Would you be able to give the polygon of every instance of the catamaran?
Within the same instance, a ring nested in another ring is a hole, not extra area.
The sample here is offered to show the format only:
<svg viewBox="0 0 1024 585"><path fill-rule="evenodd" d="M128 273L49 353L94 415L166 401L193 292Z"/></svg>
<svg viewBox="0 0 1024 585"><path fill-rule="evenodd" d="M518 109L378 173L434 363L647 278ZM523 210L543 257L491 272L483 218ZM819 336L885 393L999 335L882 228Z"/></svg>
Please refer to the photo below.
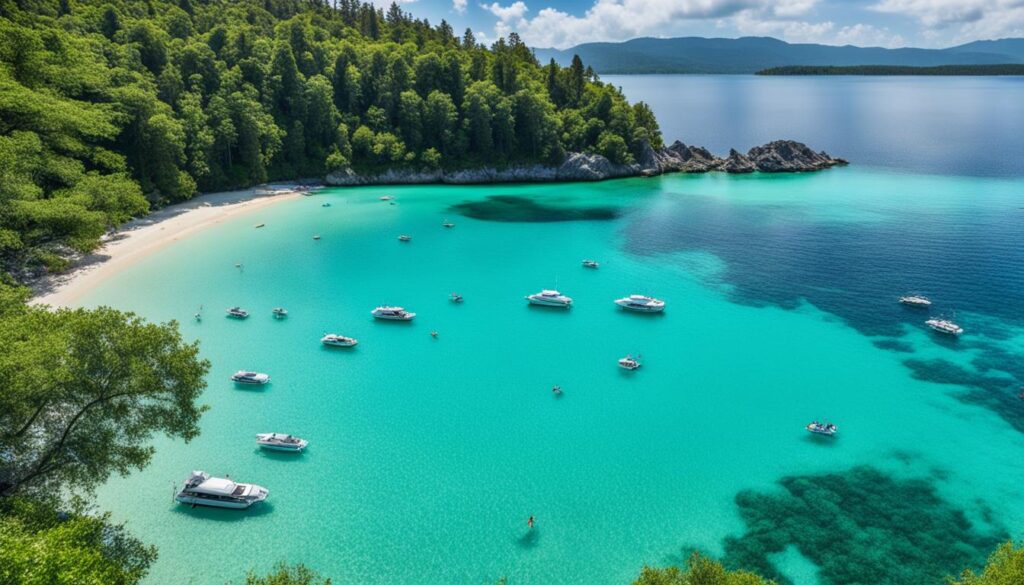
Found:
<svg viewBox="0 0 1024 585"><path fill-rule="evenodd" d="M230 479L213 477L202 471L193 471L180 490L175 496L175 500L185 504L237 509L245 509L266 499L268 495L268 490L255 484L237 483Z"/></svg>

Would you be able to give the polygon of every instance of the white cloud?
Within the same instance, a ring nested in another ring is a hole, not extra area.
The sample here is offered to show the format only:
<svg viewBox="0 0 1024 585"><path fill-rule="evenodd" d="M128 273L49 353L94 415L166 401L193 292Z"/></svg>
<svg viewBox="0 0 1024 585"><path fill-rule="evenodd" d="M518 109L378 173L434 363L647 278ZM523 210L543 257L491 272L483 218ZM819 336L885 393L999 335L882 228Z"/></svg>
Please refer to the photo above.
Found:
<svg viewBox="0 0 1024 585"><path fill-rule="evenodd" d="M955 42L966 42L971 40L1018 36L1024 35L1024 2L1020 0L880 0L870 8L879 12L900 15L917 20L926 28L921 35L927 39L936 39L940 37L935 31L944 29L951 32L950 38Z"/></svg>
<svg viewBox="0 0 1024 585"><path fill-rule="evenodd" d="M813 22L794 20L774 20L761 18L757 14L747 11L736 16L731 22L741 34L749 35L778 37L789 42L802 43L816 43L834 45L879 46L888 48L906 46L906 41L902 36L887 29L860 23L847 26L837 26L833 21Z"/></svg>
<svg viewBox="0 0 1024 585"><path fill-rule="evenodd" d="M452 4L453 10L461 14L465 12L468 4L468 0L453 0Z"/></svg>
<svg viewBox="0 0 1024 585"><path fill-rule="evenodd" d="M502 6L497 2L487 5L481 5L481 7L498 17L499 22L506 23L522 21L528 9L527 5L520 0L517 1L507 6Z"/></svg>

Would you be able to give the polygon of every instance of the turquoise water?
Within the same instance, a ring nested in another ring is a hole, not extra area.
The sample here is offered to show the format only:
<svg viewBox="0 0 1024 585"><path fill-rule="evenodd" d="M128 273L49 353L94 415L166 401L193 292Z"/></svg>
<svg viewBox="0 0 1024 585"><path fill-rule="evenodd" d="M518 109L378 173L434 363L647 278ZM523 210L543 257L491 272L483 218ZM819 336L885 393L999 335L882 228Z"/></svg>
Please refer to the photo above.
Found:
<svg viewBox="0 0 1024 585"><path fill-rule="evenodd" d="M794 139L862 165L931 174L1018 177L1024 176L1024 164L1016 154L1024 150L1024 77L864 76L654 75L607 75L601 79L623 89L630 100L650 103L667 142L678 139L688 144L702 145L723 156L733 147L745 153L750 147L779 139Z"/></svg>
<svg viewBox="0 0 1024 585"><path fill-rule="evenodd" d="M201 436L188 444L160 438L150 467L104 486L98 503L161 552L147 583L221 583L284 560L305 563L343 583L488 583L506 575L511 583L625 583L645 564L678 563L685 548L698 547L748 567L762 561L797 583L813 583L820 566L852 552L810 547L794 538L769 551L750 535L752 510L769 524L803 516L822 526L856 523L858 516L921 518L949 527L943 510L967 522L967 529L938 534L941 545L1024 535L1024 405L1014 394L1024 354L1024 209L1024 184L1011 180L904 175L850 167L800 177L671 176L574 185L428 186L330 190L258 211L174 244L103 283L82 304L108 304L160 320L176 319L212 362ZM265 506L245 512L193 509L171 503L172 488L194 468L261 484L271 491ZM843 502L844 490L918 480L844 508L796 513L771 499L736 498L738 493L779 494L781 477L827 475L841 479L831 495ZM899 308L894 298L910 288L933 294L940 310L954 309L967 334L954 344L926 332L923 314ZM258 452L252 435L272 430L309 438L309 451L298 457ZM610 301L633 292L656 295L669 303L662 316L624 314ZM528 307L522 296L553 286L576 299L569 311ZM420 315L410 324L375 322L368 312L381 303L400 304ZM263 389L236 389L227 378L242 367L266 371L274 381ZM802 426L821 417L838 423L841 436L829 443L809 437ZM905 540L942 573L960 570L911 533ZM361 342L352 350L326 349L317 341L325 331L354 336ZM463 202L463 213L490 215L527 210L535 222L476 220L450 208ZM583 207L615 218L603 221L540 221L579 213ZM646 365L632 374L616 368L618 357L640 352ZM238 304L254 313L246 322L225 318L222 309ZM274 321L269 309L280 304L291 310L287 320ZM867 541L898 540L864 527ZM601 261L598 271L580 267L583 257ZM200 324L190 318L200 304L206 316ZM946 274L956 262L969 278ZM466 297L461 305L448 302L453 290ZM866 464L879 476L855 473ZM377 199L395 194L395 206Z"/></svg>

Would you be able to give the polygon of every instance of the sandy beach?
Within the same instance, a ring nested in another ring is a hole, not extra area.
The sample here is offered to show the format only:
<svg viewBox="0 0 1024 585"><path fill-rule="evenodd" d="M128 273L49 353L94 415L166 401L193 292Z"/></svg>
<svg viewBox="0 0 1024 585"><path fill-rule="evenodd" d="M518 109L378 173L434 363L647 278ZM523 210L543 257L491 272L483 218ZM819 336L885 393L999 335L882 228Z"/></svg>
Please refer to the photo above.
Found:
<svg viewBox="0 0 1024 585"><path fill-rule="evenodd" d="M232 191L204 194L185 202L160 209L142 218L130 221L105 236L103 245L79 261L67 272L46 277L33 286L35 294L31 302L58 307L71 306L87 292L108 277L168 245L240 215L251 213L282 201L299 197L303 194L294 183L282 183Z"/></svg>

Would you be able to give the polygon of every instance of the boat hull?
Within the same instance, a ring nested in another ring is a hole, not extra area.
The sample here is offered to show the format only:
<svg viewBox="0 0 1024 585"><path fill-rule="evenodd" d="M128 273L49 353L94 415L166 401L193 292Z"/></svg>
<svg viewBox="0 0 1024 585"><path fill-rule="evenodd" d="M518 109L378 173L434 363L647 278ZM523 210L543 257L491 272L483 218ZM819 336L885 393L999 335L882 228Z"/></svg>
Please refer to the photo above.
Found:
<svg viewBox="0 0 1024 585"><path fill-rule="evenodd" d="M306 446L288 446L258 442L259 447L269 450L284 452L291 452L298 453L302 451Z"/></svg>
<svg viewBox="0 0 1024 585"><path fill-rule="evenodd" d="M625 310L629 311L645 313L659 313L664 310L664 306L648 307L644 306L640 306L615 303L620 307Z"/></svg>
<svg viewBox="0 0 1024 585"><path fill-rule="evenodd" d="M404 316L380 315L373 315L375 319L394 321L411 321L415 316L415 314L408 314Z"/></svg>
<svg viewBox="0 0 1024 585"><path fill-rule="evenodd" d="M243 501L231 501L202 498L182 494L178 494L175 498L179 503L189 505L231 509L246 509L258 502L257 500Z"/></svg>
<svg viewBox="0 0 1024 585"><path fill-rule="evenodd" d="M567 302L563 302L553 301L542 299L527 297L529 304L540 306L560 308L567 308L571 306L571 301Z"/></svg>

